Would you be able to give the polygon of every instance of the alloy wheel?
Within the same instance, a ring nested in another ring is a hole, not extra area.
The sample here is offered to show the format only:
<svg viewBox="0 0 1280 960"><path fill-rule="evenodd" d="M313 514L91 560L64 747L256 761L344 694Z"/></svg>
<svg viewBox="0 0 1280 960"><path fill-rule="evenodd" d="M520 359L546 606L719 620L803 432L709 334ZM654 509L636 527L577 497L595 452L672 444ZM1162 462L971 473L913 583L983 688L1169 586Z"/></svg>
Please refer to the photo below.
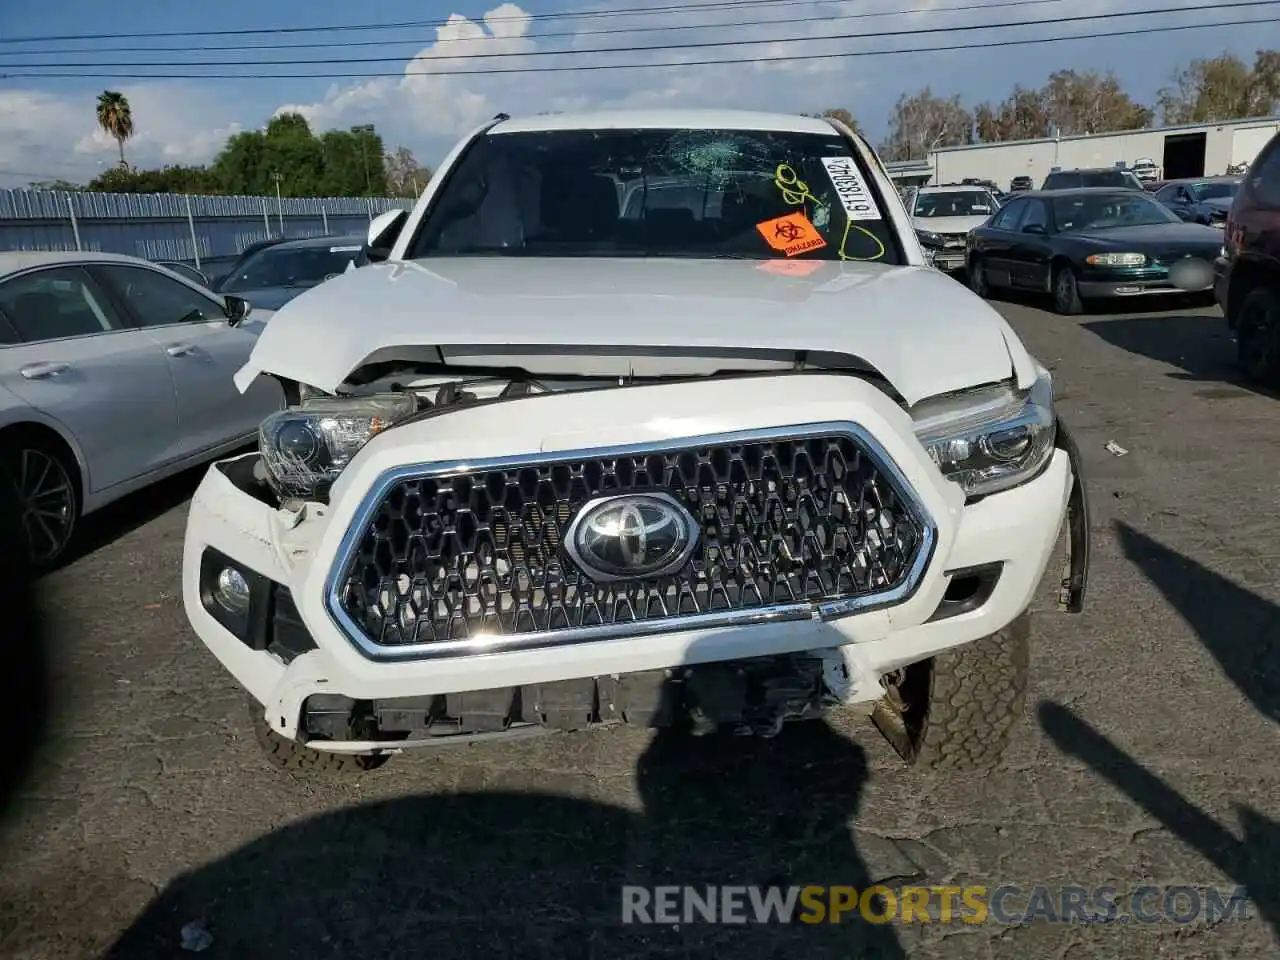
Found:
<svg viewBox="0 0 1280 960"><path fill-rule="evenodd" d="M38 566L48 564L59 556L70 541L76 517L76 494L69 474L58 458L42 450L30 448L20 448L3 466L16 493L21 530L26 540L29 561Z"/></svg>

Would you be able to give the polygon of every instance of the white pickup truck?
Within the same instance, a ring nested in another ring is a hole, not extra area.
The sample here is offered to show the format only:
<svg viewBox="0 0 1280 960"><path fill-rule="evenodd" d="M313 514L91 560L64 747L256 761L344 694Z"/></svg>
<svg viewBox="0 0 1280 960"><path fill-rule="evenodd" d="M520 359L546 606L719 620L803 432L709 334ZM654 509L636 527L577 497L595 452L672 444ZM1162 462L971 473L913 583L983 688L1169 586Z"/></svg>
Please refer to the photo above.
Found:
<svg viewBox="0 0 1280 960"><path fill-rule="evenodd" d="M370 227L371 264L303 294L278 312L236 380L242 390L264 375L283 383L290 407L262 423L259 451L213 465L193 499L185 542L184 601L194 631L250 695L261 744L281 766L371 769L392 754L454 740L622 723L765 735L833 708L868 713L909 762L958 766L994 763L1023 709L1030 641L1027 610L1065 525L1071 545L1058 596L1064 609L1079 611L1086 586L1089 524L1077 453L1054 408L1050 378L992 306L928 265L910 219L874 151L837 120L740 112L661 111L494 119L456 145L412 211L387 213Z"/></svg>

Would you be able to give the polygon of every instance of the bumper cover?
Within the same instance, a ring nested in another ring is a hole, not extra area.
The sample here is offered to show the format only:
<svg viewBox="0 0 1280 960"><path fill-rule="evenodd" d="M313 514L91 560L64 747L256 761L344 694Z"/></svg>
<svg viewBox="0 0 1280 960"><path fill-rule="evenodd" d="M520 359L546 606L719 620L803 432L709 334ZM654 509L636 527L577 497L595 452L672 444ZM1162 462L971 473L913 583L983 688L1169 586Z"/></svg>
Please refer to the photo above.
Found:
<svg viewBox="0 0 1280 960"><path fill-rule="evenodd" d="M606 391L585 405L580 395L559 395L455 412L385 433L365 448L334 487L330 505L311 504L300 514L288 514L255 497L242 480L255 455L213 466L192 500L184 553L184 600L189 620L205 645L261 704L273 729L286 737L308 739L299 724L307 698L332 695L363 701L388 701L635 676L720 662L793 655L816 656L839 668L827 683L845 703L870 702L879 699L882 674L995 632L1014 620L1031 602L1068 513L1072 548L1060 595L1064 608L1080 610L1086 585L1088 554L1087 506L1077 451L1065 427L1059 430L1059 447L1037 479L967 505L959 488L942 478L915 439L908 416L872 385L846 376L754 379L728 397L723 381ZM892 606L833 617L665 631L649 635L592 640L548 649L523 649L429 660L373 661L360 651L325 607L326 580L363 493L386 471L409 462L425 463L521 450L548 452L814 421L837 417L862 423L894 460L937 526L933 557L913 593ZM202 575L210 550L288 593L288 626L304 631L312 644L246 642L210 611ZM1000 571L979 604L947 606L950 582L970 570ZM545 435L544 423L574 423L573 432ZM734 414L689 415L697 409L733 409ZM635 422L635 409L646 410L644 422ZM329 749L360 749L350 743Z"/></svg>

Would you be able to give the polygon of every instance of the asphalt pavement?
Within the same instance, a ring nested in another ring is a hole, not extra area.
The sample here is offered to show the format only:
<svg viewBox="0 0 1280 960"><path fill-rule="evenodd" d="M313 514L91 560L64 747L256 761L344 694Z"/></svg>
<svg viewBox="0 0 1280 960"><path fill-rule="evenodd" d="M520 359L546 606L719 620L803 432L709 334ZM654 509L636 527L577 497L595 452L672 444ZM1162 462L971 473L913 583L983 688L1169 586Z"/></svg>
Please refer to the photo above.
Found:
<svg viewBox="0 0 1280 960"><path fill-rule="evenodd" d="M995 774L938 776L907 769L868 723L836 730L820 723L794 727L775 740L675 741L628 729L461 748L397 760L357 780L296 781L268 767L252 740L244 697L186 627L178 586L186 502L198 475L181 476L95 520L83 556L41 582L53 707L45 718L39 696L10 699L7 737L14 770L35 732L47 731L0 829L0 958L184 957L182 929L207 958L732 957L1113 958L1275 957L1280 921L1280 399L1237 383L1232 342L1216 307L1190 301L1063 319L1023 302L999 306L1041 361L1054 370L1060 406L1080 442L1091 482L1094 560L1087 612L1074 618L1053 611L1050 581L1035 615L1031 701L1006 762ZM1180 886L1179 922L1035 923L713 925L701 923L620 925L623 884L902 884L1115 887L1121 916L1138 888ZM1246 887L1247 918L1196 916L1190 902Z"/></svg>

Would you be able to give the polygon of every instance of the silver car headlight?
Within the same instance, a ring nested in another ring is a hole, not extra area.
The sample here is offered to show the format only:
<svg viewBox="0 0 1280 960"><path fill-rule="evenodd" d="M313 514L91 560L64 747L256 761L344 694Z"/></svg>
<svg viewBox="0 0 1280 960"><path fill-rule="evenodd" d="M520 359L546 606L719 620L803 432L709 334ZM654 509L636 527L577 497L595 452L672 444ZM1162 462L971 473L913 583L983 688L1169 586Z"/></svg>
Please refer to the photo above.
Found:
<svg viewBox="0 0 1280 960"><path fill-rule="evenodd" d="M263 421L259 430L259 449L269 484L282 499L312 498L323 495L359 450L373 437L416 411L418 403L412 394L387 394L358 398L317 398L305 400L300 406L274 414Z"/></svg>
<svg viewBox="0 0 1280 960"><path fill-rule="evenodd" d="M1044 369L1030 389L1022 392L1008 385L980 389L920 403L913 412L917 437L946 477L960 485L971 498L1012 488L1036 476L1051 456L1057 438L1051 375Z"/></svg>

